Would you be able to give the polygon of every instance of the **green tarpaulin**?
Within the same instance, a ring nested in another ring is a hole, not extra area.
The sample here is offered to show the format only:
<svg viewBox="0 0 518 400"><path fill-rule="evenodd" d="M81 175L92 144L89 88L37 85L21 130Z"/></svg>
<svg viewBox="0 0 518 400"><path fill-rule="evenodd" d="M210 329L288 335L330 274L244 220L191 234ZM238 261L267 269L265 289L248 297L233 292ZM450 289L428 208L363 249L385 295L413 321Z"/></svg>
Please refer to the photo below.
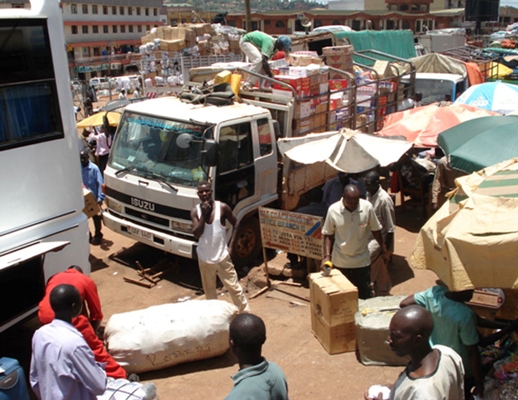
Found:
<svg viewBox="0 0 518 400"><path fill-rule="evenodd" d="M405 59L416 57L414 41L414 33L410 30L387 30L381 31L363 30L365 31L343 32L334 32L336 39L348 39L353 46L355 51L374 49L386 53Z"/></svg>

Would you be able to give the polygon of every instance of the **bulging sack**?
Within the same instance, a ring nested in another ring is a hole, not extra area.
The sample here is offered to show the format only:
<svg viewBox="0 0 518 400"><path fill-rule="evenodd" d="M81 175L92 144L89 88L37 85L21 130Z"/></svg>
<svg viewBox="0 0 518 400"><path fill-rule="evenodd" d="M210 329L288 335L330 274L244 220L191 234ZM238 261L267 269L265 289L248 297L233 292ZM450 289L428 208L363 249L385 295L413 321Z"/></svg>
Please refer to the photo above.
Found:
<svg viewBox="0 0 518 400"><path fill-rule="evenodd" d="M113 315L106 324L105 334L106 344L109 352L118 363L129 373L138 373L170 367L181 363L210 358L224 354L229 349L228 336L229 324L238 311L234 305L222 300L191 300L187 302L154 306L144 309Z"/></svg>

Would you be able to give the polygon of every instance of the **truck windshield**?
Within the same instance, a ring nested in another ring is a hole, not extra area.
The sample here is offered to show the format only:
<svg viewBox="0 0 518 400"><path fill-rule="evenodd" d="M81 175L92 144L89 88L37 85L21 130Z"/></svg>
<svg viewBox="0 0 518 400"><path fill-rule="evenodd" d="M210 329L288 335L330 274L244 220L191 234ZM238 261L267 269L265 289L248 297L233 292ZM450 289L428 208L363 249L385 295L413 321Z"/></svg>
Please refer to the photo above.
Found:
<svg viewBox="0 0 518 400"><path fill-rule="evenodd" d="M167 182L193 187L197 186L199 182L207 179L202 163L201 151L203 143L202 138L203 132L209 127L203 125L186 122L168 120L129 112L125 112L122 117L119 126L110 154L109 165L118 171L127 171L139 176L146 177L152 176L156 179L161 179ZM192 136L187 146L179 147L177 143L178 136L184 134L188 134Z"/></svg>
<svg viewBox="0 0 518 400"><path fill-rule="evenodd" d="M455 84L453 81L442 79L417 79L416 82L416 91L422 93L422 98L421 105L427 105L435 102L439 102L445 100L445 95L449 95L451 98Z"/></svg>

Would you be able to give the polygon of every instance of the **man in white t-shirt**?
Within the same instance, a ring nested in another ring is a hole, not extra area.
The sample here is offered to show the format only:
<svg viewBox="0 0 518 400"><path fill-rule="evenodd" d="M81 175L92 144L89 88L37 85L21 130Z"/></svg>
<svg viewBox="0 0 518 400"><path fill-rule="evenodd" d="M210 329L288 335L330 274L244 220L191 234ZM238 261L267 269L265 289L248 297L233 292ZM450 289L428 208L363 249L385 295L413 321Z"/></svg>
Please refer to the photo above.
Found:
<svg viewBox="0 0 518 400"><path fill-rule="evenodd" d="M212 189L209 182L201 182L198 186L198 193L201 203L194 207L191 212L191 217L194 237L198 239L197 252L202 284L206 299L217 299L216 280L217 275L229 293L234 303L238 308L240 312L250 312L249 305L243 290L238 281L238 277L232 262L230 251L233 243L237 226L237 220L229 206L226 204L212 199ZM230 222L234 229L229 247L227 246L226 231L226 221Z"/></svg>
<svg viewBox="0 0 518 400"><path fill-rule="evenodd" d="M393 317L389 325L390 335L387 341L395 354L402 357L410 355L410 361L404 371L400 374L393 387L390 394L390 400L464 400L464 369L461 357L449 347L438 345L431 347L429 339L433 329L433 319L430 313L423 307L412 305L399 310ZM371 393L365 391L365 400L376 400L381 398L378 393Z"/></svg>

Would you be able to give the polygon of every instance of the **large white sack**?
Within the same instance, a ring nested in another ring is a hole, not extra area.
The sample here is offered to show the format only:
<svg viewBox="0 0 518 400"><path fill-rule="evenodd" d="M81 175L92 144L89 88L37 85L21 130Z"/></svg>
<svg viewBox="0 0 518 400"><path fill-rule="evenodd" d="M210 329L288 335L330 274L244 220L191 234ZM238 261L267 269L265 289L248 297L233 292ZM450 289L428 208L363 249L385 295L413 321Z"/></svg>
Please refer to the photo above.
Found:
<svg viewBox="0 0 518 400"><path fill-rule="evenodd" d="M120 314L116 314L111 317L106 325L105 334L108 351L119 364L129 373L138 373L165 368L185 362L209 358L224 354L229 349L228 336L229 324L238 311L234 305L222 300L191 300L184 303L166 304Z"/></svg>

